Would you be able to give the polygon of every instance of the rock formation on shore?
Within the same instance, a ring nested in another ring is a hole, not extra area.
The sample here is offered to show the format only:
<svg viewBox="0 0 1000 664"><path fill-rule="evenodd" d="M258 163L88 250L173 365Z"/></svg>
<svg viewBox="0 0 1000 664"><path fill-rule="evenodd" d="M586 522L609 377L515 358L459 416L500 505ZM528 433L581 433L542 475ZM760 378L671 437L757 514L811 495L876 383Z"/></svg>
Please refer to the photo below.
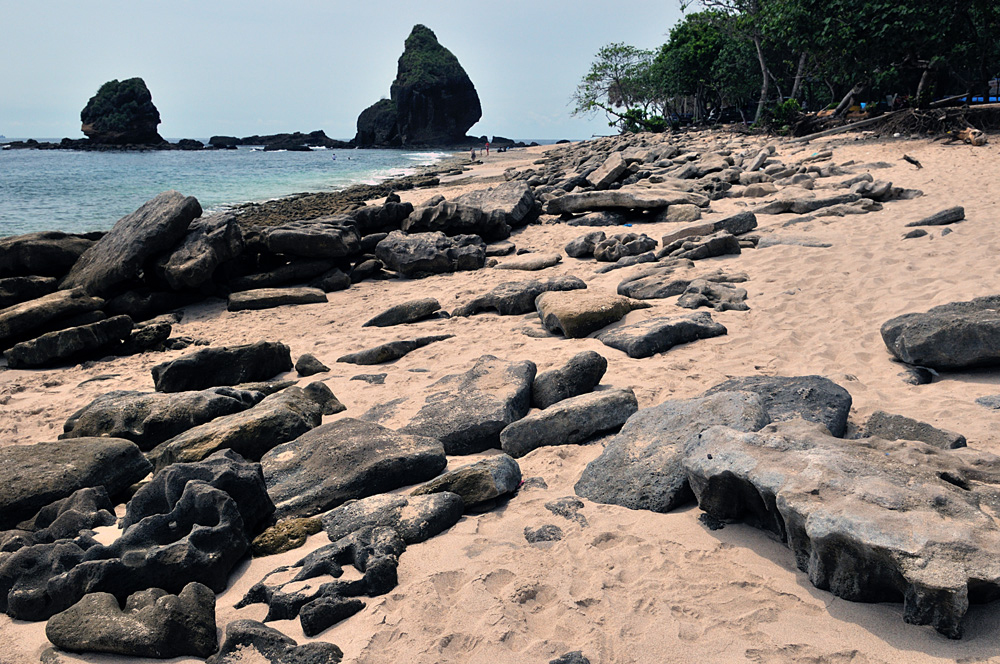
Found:
<svg viewBox="0 0 1000 664"><path fill-rule="evenodd" d="M152 96L142 78L137 77L121 81L113 80L105 83L89 101L81 113L82 131L94 143L121 145L130 144L158 144L166 142L157 132L157 127L160 123L160 115L152 101Z"/></svg>
<svg viewBox="0 0 1000 664"><path fill-rule="evenodd" d="M359 146L374 146L393 147L415 145L453 145L463 140L467 132L481 117L482 111L478 95L471 80L454 55L437 41L435 34L427 27L417 24L405 41L405 49L398 62L397 76L390 89L390 99L382 99L363 111L358 118L358 132L354 142Z"/></svg>

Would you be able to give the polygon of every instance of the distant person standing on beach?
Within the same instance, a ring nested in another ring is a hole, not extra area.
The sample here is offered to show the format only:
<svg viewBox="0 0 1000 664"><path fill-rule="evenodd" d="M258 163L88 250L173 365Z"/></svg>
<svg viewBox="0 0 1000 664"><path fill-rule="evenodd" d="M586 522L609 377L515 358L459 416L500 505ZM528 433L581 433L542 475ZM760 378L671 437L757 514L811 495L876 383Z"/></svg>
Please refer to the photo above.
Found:
<svg viewBox="0 0 1000 664"><path fill-rule="evenodd" d="M471 160L474 161L475 161L476 156L475 149L474 147L472 148L471 149Z"/></svg>
<svg viewBox="0 0 1000 664"><path fill-rule="evenodd" d="M485 146L485 151L487 157L489 154L489 149L490 145L489 141L486 141Z"/></svg>

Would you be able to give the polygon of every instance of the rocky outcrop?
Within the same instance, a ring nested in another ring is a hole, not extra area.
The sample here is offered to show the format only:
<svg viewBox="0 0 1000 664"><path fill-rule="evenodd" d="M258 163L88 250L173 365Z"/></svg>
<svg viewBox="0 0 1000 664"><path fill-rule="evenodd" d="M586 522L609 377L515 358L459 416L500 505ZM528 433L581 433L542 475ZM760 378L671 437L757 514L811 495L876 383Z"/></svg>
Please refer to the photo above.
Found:
<svg viewBox="0 0 1000 664"><path fill-rule="evenodd" d="M607 359L594 351L585 351L572 357L566 365L537 375L532 385L532 405L537 408L544 409L560 401L592 391L600 382L607 369Z"/></svg>
<svg viewBox="0 0 1000 664"><path fill-rule="evenodd" d="M404 51L399 60L396 79L390 87L390 100L382 100L365 110L358 118L358 132L354 141L359 146L455 145L464 139L467 131L481 118L482 111L478 95L470 79L453 54L439 43L434 33L424 25L416 25L406 39Z"/></svg>
<svg viewBox="0 0 1000 664"><path fill-rule="evenodd" d="M164 277L170 287L177 290L200 287L211 280L218 266L241 255L244 248L244 236L234 213L222 213L200 219L192 223L182 241L169 255L161 266Z"/></svg>
<svg viewBox="0 0 1000 664"><path fill-rule="evenodd" d="M260 341L256 343L236 346L207 348L152 367L151 371L156 391L161 392L177 392L204 389L221 385L231 385L269 379L282 372L290 371L293 367L289 347L279 342Z"/></svg>
<svg viewBox="0 0 1000 664"><path fill-rule="evenodd" d="M623 351L631 358L643 358L667 351L677 345L727 334L727 329L722 324L715 322L707 312L700 312L684 316L660 317L629 325L622 326L598 335L598 339L607 346Z"/></svg>
<svg viewBox="0 0 1000 664"><path fill-rule="evenodd" d="M510 229L507 224L507 215L502 210L486 211L480 208L455 202L442 201L432 206L416 207L402 225L402 230L407 233L441 232L449 236L468 234L477 235L488 241L505 240L510 234Z"/></svg>
<svg viewBox="0 0 1000 664"><path fill-rule="evenodd" d="M468 316L484 311L494 311L500 315L516 315L525 314L535 311L535 299L544 292L586 289L586 283L577 277L568 275L543 280L514 281L502 283L488 292L457 308L451 315L458 316Z"/></svg>
<svg viewBox="0 0 1000 664"><path fill-rule="evenodd" d="M883 324L880 331L884 342L889 351L902 362L942 370L952 370L1000 364L1000 296L993 295L964 302L955 302L935 307L924 313L910 313L891 319Z"/></svg>
<svg viewBox="0 0 1000 664"><path fill-rule="evenodd" d="M375 255L389 269L409 278L427 275L480 269L485 263L485 242L477 235L457 235L449 238L442 232L430 232L408 235L400 231L393 231L377 245Z"/></svg>
<svg viewBox="0 0 1000 664"><path fill-rule="evenodd" d="M242 664L248 660L266 662L270 664L338 664L342 661L343 654L340 648L334 644L325 642L314 642L298 645L296 641L276 630L254 620L242 619L229 623L226 627L226 636L219 652L208 659L206 664Z"/></svg>
<svg viewBox="0 0 1000 664"><path fill-rule="evenodd" d="M158 145L165 142L156 129L160 122L160 115L153 103L151 94L142 78L133 78L120 81L113 80L103 84L81 112L82 131L92 143L117 145L134 144Z"/></svg>
<svg viewBox="0 0 1000 664"><path fill-rule="evenodd" d="M13 305L0 311L0 348L8 348L16 343L27 339L44 331L52 326L61 329L60 321L66 321L77 315L93 312L104 306L105 300L87 295L83 289L76 289L57 291L32 300Z"/></svg>
<svg viewBox="0 0 1000 664"><path fill-rule="evenodd" d="M91 247L98 238L87 235L77 235L54 231L44 231L0 238L0 278L7 277L36 275L55 277L63 277L84 252Z"/></svg>

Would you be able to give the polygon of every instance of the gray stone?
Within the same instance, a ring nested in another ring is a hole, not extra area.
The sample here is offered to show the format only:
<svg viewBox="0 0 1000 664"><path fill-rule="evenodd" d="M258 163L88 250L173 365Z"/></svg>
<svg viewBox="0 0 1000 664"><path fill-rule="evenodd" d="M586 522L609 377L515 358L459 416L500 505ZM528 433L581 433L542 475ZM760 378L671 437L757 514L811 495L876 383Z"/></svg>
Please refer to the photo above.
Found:
<svg viewBox="0 0 1000 664"><path fill-rule="evenodd" d="M452 316L468 316L484 311L495 311L500 315L520 315L535 311L535 300L542 292L585 289L587 284L577 277L568 275L543 280L513 281L500 284L487 293L476 298L452 312Z"/></svg>
<svg viewBox="0 0 1000 664"><path fill-rule="evenodd" d="M921 229L915 229L905 233L902 237L905 239L913 239L928 236L928 231Z"/></svg>
<svg viewBox="0 0 1000 664"><path fill-rule="evenodd" d="M517 461L505 454L499 454L475 463L461 467L443 474L431 481L413 490L410 496L417 496L445 492L450 492L458 495L467 509L515 493L521 481L521 472Z"/></svg>
<svg viewBox="0 0 1000 664"><path fill-rule="evenodd" d="M636 309L649 308L648 304L619 295L594 292L587 290L560 292L546 292L538 296L535 303L542 324L550 333L560 333L569 338L579 338L584 337L623 318L628 313Z"/></svg>
<svg viewBox="0 0 1000 664"><path fill-rule="evenodd" d="M507 240L488 244L485 251L486 257L496 257L505 256L513 253L516 249L515 245L511 242Z"/></svg>
<svg viewBox="0 0 1000 664"><path fill-rule="evenodd" d="M607 189L609 185L617 181L626 171L627 165L620 152L613 152L597 169L587 176L587 180L598 190Z"/></svg>
<svg viewBox="0 0 1000 664"><path fill-rule="evenodd" d="M682 316L670 317L658 317L630 325L625 325L598 335L598 339L607 346L621 350L633 358L643 358L667 351L677 345L727 334L727 330L722 324L714 322L708 312L699 312Z"/></svg>
<svg viewBox="0 0 1000 664"><path fill-rule="evenodd" d="M781 199L768 203L763 204L754 209L755 214L780 214L784 213L807 214L824 208L854 203L862 200L861 195L850 193L840 194L824 198L795 198Z"/></svg>
<svg viewBox="0 0 1000 664"><path fill-rule="evenodd" d="M700 219L702 214L701 208L696 205L690 204L675 204L667 207L664 211L657 215L655 221L658 223L682 223L696 221Z"/></svg>
<svg viewBox="0 0 1000 664"><path fill-rule="evenodd" d="M976 399L975 403L992 410L1000 410L1000 395L987 395Z"/></svg>
<svg viewBox="0 0 1000 664"><path fill-rule="evenodd" d="M56 231L44 231L0 238L0 278L36 275L51 277L62 277L69 271L82 254L94 244L95 240L88 237Z"/></svg>
<svg viewBox="0 0 1000 664"><path fill-rule="evenodd" d="M747 295L746 289L736 287L726 284L716 283L703 279L696 279L691 282L677 301L677 305L683 308L694 309L702 307L710 307L717 311L726 311L730 310L743 311L750 310L745 302Z"/></svg>
<svg viewBox="0 0 1000 664"><path fill-rule="evenodd" d="M677 277L674 273L693 266L693 262L686 260L673 263L662 264L643 270L637 271L619 283L617 290L618 294L640 300L655 299L661 299L679 295L685 291L692 280L688 278Z"/></svg>
<svg viewBox="0 0 1000 664"><path fill-rule="evenodd" d="M271 450L261 460L268 491L276 506L276 513L279 518L294 516L312 516L339 506L348 500L362 498L424 481L439 474L446 466L445 452L440 442L432 438L397 432L373 423L351 418L346 418L316 428Z"/></svg>
<svg viewBox="0 0 1000 664"><path fill-rule="evenodd" d="M111 230L82 254L61 284L62 289L80 287L92 295L100 295L136 278L149 260L175 247L183 238L193 220L201 215L201 206L194 197L185 197L177 191L167 191L150 200L134 212L120 219Z"/></svg>
<svg viewBox="0 0 1000 664"><path fill-rule="evenodd" d="M322 516L322 524L330 540L336 541L356 531L376 527L390 527L399 533L407 545L422 542L448 529L460 519L464 510L464 503L457 494L445 491L425 495L409 496L394 494L378 494L357 500L351 500Z"/></svg>
<svg viewBox="0 0 1000 664"><path fill-rule="evenodd" d="M34 276L20 276L16 277L0 278L0 311L8 307L53 293L57 287L58 280L54 277Z"/></svg>
<svg viewBox="0 0 1000 664"><path fill-rule="evenodd" d="M958 206L940 211L923 219L906 224L906 227L931 226L938 226L947 225L961 221L965 219L965 212L964 207Z"/></svg>
<svg viewBox="0 0 1000 664"><path fill-rule="evenodd" d="M418 233L409 236L399 231L393 231L376 246L376 257L389 269L409 278L427 275L481 269L485 263L485 243L478 235L457 235L451 238L440 232Z"/></svg>
<svg viewBox="0 0 1000 664"><path fill-rule="evenodd" d="M391 342L340 357L336 362L349 363L359 365L374 365L394 361L403 357L413 351L435 342L453 338L451 334L426 336L410 340L403 340Z"/></svg>
<svg viewBox="0 0 1000 664"><path fill-rule="evenodd" d="M322 641L307 643L300 646L294 640L278 631L257 621L242 619L227 624L226 637L219 652L207 660L205 664L245 664L248 660L264 662L268 664L339 664L344 656L341 649L334 644Z"/></svg>
<svg viewBox="0 0 1000 664"><path fill-rule="evenodd" d="M600 382L607 369L607 359L595 351L584 351L572 357L565 366L536 375L532 387L532 406L541 409L545 409L559 401L591 392Z"/></svg>
<svg viewBox="0 0 1000 664"><path fill-rule="evenodd" d="M488 213L479 208L453 202L442 201L432 206L416 207L410 215L402 222L401 230L408 234L432 232L441 232L448 236L463 235L477 235L488 241L503 240L510 236L510 229L506 223L507 215L500 211Z"/></svg>
<svg viewBox="0 0 1000 664"><path fill-rule="evenodd" d="M578 512L585 507L584 503L577 498L572 496L568 496L556 500L545 503L544 507L555 515L563 517L578 524L582 528L588 526L588 522L585 516ZM528 485L526 480L523 486Z"/></svg>
<svg viewBox="0 0 1000 664"><path fill-rule="evenodd" d="M939 429L927 423L900 415L892 414L879 410L873 413L864 426L863 433L864 437L877 437L886 440L904 440L919 441L940 449L950 449L966 447L967 443L966 439L963 435L950 431Z"/></svg>
<svg viewBox="0 0 1000 664"><path fill-rule="evenodd" d="M706 430L718 425L741 431L756 431L771 422L760 396L744 392L725 392L710 396L683 400L670 400L651 408L642 409L630 417L617 435L607 442L601 455L589 463L575 487L576 494L599 503L619 505L630 509L668 512L694 499L682 463L683 450Z"/></svg>
<svg viewBox="0 0 1000 664"><path fill-rule="evenodd" d="M101 308L105 303L103 299L89 296L80 288L68 290L61 290L35 299L10 306L0 311L0 348L4 349L35 334L45 326L55 325L60 320L65 320L73 316L94 311Z"/></svg>
<svg viewBox="0 0 1000 664"><path fill-rule="evenodd" d="M596 269L594 273L603 274L615 270L640 264L657 262L656 253L651 251L636 255L624 256L612 263L603 265Z"/></svg>
<svg viewBox="0 0 1000 664"><path fill-rule="evenodd" d="M243 252L244 244L243 233L234 213L227 212L202 218L192 223L182 241L169 255L162 264L162 271L165 279L172 289L196 288L210 281L219 265L237 257Z"/></svg>
<svg viewBox="0 0 1000 664"><path fill-rule="evenodd" d="M273 288L290 284L297 284L314 278L321 280L330 274L330 259L320 259L292 258L286 263L264 271L228 279L226 285L230 291L247 291L260 289Z"/></svg>
<svg viewBox="0 0 1000 664"><path fill-rule="evenodd" d="M515 257L504 261L494 266L495 269L507 270L536 271L552 267L560 263L562 259L561 255L557 253L545 254L535 254L531 253Z"/></svg>
<svg viewBox="0 0 1000 664"><path fill-rule="evenodd" d="M326 293L322 289L307 287L298 287L296 288L263 288L231 293L228 299L227 310L232 311L267 309L285 305L327 303Z"/></svg>
<svg viewBox="0 0 1000 664"><path fill-rule="evenodd" d="M361 327L385 327L395 325L412 323L432 317L441 309L440 303L435 298L422 298L409 301L393 306L365 322Z"/></svg>
<svg viewBox="0 0 1000 664"><path fill-rule="evenodd" d="M707 207L709 203L708 197L696 193L662 189L633 189L623 190L585 192L568 194L548 201L545 206L546 213L556 215L568 213L578 213L602 210L654 210L666 208L671 205L684 204L691 204L701 207Z"/></svg>
<svg viewBox="0 0 1000 664"><path fill-rule="evenodd" d="M830 243L821 241L805 236L775 235L767 235L761 238L756 246L761 249L781 245L809 247L810 248L828 248L834 246Z"/></svg>
<svg viewBox="0 0 1000 664"><path fill-rule="evenodd" d="M545 542L561 541L563 537L563 532L558 526L551 524L547 524L535 529L528 527L524 527L524 537L527 542L533 544Z"/></svg>
<svg viewBox="0 0 1000 664"><path fill-rule="evenodd" d="M520 228L534 221L537 217L534 194L529 186L524 181L515 180L503 183L491 188L469 192L455 198L453 202L481 209L485 214L501 213L506 224L512 228Z"/></svg>
<svg viewBox="0 0 1000 664"><path fill-rule="evenodd" d="M198 390L220 385L231 385L269 379L278 374L293 369L289 347L279 342L260 341L253 344L207 348L152 367L151 371L156 391L171 392Z"/></svg>
<svg viewBox="0 0 1000 664"><path fill-rule="evenodd" d="M123 341L129 337L133 327L132 320L126 315L114 317L88 324L48 333L34 339L16 344L4 352L9 368L14 369L32 368L62 364L70 364L80 359L95 355L113 354L121 349Z"/></svg>
<svg viewBox="0 0 1000 664"><path fill-rule="evenodd" d="M639 408L635 396L631 389L613 389L583 394L562 400L541 411L530 413L523 418L508 425L500 434L502 450L516 459L542 446L582 443L596 435L618 429Z"/></svg>
<svg viewBox="0 0 1000 664"><path fill-rule="evenodd" d="M895 357L905 363L941 370L952 370L1000 364L1000 296L987 296L964 302L951 303L932 308L925 313L912 313L893 318L883 324L880 331L887 348Z"/></svg>
<svg viewBox="0 0 1000 664"><path fill-rule="evenodd" d="M566 225L573 226L583 226L587 227L606 226L619 226L624 224L628 221L626 215L618 212L606 211L595 211L569 220Z"/></svg>
<svg viewBox="0 0 1000 664"><path fill-rule="evenodd" d="M139 657L169 658L189 655L203 658L212 655L217 649L214 593L201 583L190 583L176 596L157 588L141 591L130 595L123 611L111 593L94 593L86 595L75 605L49 619L45 632L48 639L58 648L71 652L97 652Z"/></svg>
<svg viewBox="0 0 1000 664"><path fill-rule="evenodd" d="M593 231L577 237L566 245L564 250L568 256L575 258L580 258L593 257L595 247L606 239L606 235L604 231Z"/></svg>
<svg viewBox="0 0 1000 664"><path fill-rule="evenodd" d="M722 392L741 391L753 392L761 396L772 421L782 421L799 418L823 424L835 437L841 437L846 433L848 416L852 405L851 395L846 389L824 377L812 375L795 377L775 376L752 376L732 378L709 389L703 394L706 396Z"/></svg>
<svg viewBox="0 0 1000 664"><path fill-rule="evenodd" d="M327 271L309 283L310 286L328 292L340 291L350 287L352 283L351 277L346 274L338 268Z"/></svg>
<svg viewBox="0 0 1000 664"><path fill-rule="evenodd" d="M687 237L676 240L670 244L664 246L656 255L660 258L673 258L695 260L725 255L737 255L741 253L740 244L736 237L725 231L719 231L712 235Z"/></svg>
<svg viewBox="0 0 1000 664"><path fill-rule="evenodd" d="M509 362L489 355L479 357L474 366L465 373L446 376L433 384L424 405L412 420L399 431L403 433L432 437L441 441L447 454L469 454L500 447L500 433L503 428L526 414L530 407L530 392L537 368L531 361Z"/></svg>
<svg viewBox="0 0 1000 664"><path fill-rule="evenodd" d="M312 354L306 353L299 357L295 365L295 369L300 376L305 377L329 371L330 369L319 360Z"/></svg>
<svg viewBox="0 0 1000 664"><path fill-rule="evenodd" d="M596 261L609 262L614 262L626 256L635 256L654 250L657 241L643 234L626 233L611 236L597 243L594 248L593 254Z"/></svg>
<svg viewBox="0 0 1000 664"><path fill-rule="evenodd" d="M330 217L301 221L297 221L260 230L260 240L269 251L276 254L323 259L338 258L355 255L360 252L360 233L357 227L347 219L340 217Z"/></svg>

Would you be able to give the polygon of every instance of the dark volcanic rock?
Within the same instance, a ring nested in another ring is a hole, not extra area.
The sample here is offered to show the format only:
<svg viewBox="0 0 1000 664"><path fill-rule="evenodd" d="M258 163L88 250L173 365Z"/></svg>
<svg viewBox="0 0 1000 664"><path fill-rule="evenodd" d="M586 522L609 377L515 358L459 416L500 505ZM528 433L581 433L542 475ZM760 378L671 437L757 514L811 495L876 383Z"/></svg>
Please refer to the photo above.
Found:
<svg viewBox="0 0 1000 664"><path fill-rule="evenodd" d="M322 289L307 287L263 288L231 293L228 299L227 309L231 311L256 310L272 308L280 306L289 305L323 303L327 302L327 295Z"/></svg>
<svg viewBox="0 0 1000 664"><path fill-rule="evenodd" d="M357 120L357 133L354 140L359 146L365 146L376 145L388 147L398 147L401 143L398 125L398 115L396 105L391 99L382 99L371 106L362 111Z"/></svg>
<svg viewBox="0 0 1000 664"><path fill-rule="evenodd" d="M475 463L457 468L413 490L412 497L443 492L450 492L458 495L462 500L466 508L472 507L514 493L520 484L522 475L518 463L511 457L505 454L499 454Z"/></svg>
<svg viewBox="0 0 1000 664"><path fill-rule="evenodd" d="M100 652L139 657L168 658L189 655L204 658L214 653L217 648L214 593L201 583L190 583L176 596L157 588L141 591L129 596L124 611L120 608L117 599L109 593L88 594L70 608L50 618L46 626L46 636L57 648L72 652Z"/></svg>
<svg viewBox="0 0 1000 664"><path fill-rule="evenodd" d="M626 256L636 256L655 249L657 241L643 234L626 233L611 236L597 243L594 248L593 255L596 260L604 262L614 262Z"/></svg>
<svg viewBox="0 0 1000 664"><path fill-rule="evenodd" d="M971 602L990 602L1000 591L1000 576L996 564L1000 535L995 513L984 506L993 502L1000 483L1000 458L968 448L941 450L919 442L867 439L847 441L829 436L822 426L799 420L772 425L753 435L721 427L709 429L687 449L683 462L701 510L726 522L740 521L770 532L793 551L797 567L807 574L812 584L846 600L866 602L903 602L903 619L910 624L929 624L949 638L961 638L963 617Z"/></svg>
<svg viewBox="0 0 1000 664"><path fill-rule="evenodd" d="M582 443L598 434L619 429L638 408L636 398L631 389L612 389L583 394L560 401L544 410L531 413L519 420L512 423L501 432L500 437L503 451L517 459L542 446Z"/></svg>
<svg viewBox="0 0 1000 664"><path fill-rule="evenodd" d="M683 308L694 309L702 307L710 307L717 311L726 311L730 310L743 311L750 310L745 302L747 295L747 290L726 284L716 283L703 279L692 280L678 300L677 305Z"/></svg>
<svg viewBox="0 0 1000 664"><path fill-rule="evenodd" d="M95 95L91 97L80 116L82 123L81 130L92 143L120 145L131 144L157 145L165 142L156 129L160 121L159 112L153 104L151 94L142 78L132 78L120 81L114 80L104 83Z"/></svg>
<svg viewBox="0 0 1000 664"><path fill-rule="evenodd" d="M300 376L305 377L324 372L329 371L329 367L325 365L313 355L306 353L299 357L295 365L295 369Z"/></svg>
<svg viewBox="0 0 1000 664"><path fill-rule="evenodd" d="M203 218L193 222L179 245L171 252L162 265L164 277L169 286L175 289L196 288L210 281L219 265L235 258L243 252L244 242L243 233L234 213L222 213Z"/></svg>
<svg viewBox="0 0 1000 664"><path fill-rule="evenodd" d="M423 298L405 302L391 307L364 323L361 327L383 327L416 322L434 316L442 307L435 298Z"/></svg>
<svg viewBox="0 0 1000 664"><path fill-rule="evenodd" d="M964 302L951 303L932 308L925 313L906 314L889 320L881 326L881 335L889 351L897 358L905 363L941 370L951 370L1000 364L1000 296L987 296Z"/></svg>
<svg viewBox="0 0 1000 664"><path fill-rule="evenodd" d="M621 281L617 288L618 294L642 300L655 299L663 299L682 294L690 284L692 280L686 276L677 276L677 271L693 266L693 262L684 260L676 263L670 262L664 265L658 265L637 271Z"/></svg>
<svg viewBox="0 0 1000 664"><path fill-rule="evenodd" d="M707 390L705 396L723 392L742 391L753 392L761 396L772 421L783 421L799 417L811 422L822 423L835 437L842 437L846 431L847 420L852 404L851 394L838 384L820 376L785 377L781 376L749 376L729 379Z"/></svg>
<svg viewBox="0 0 1000 664"><path fill-rule="evenodd" d="M410 340L403 340L391 342L340 357L337 361L340 362L361 365L372 365L385 363L399 359L413 351L435 342L452 338L454 335L446 334L422 337Z"/></svg>
<svg viewBox="0 0 1000 664"><path fill-rule="evenodd" d="M203 389L219 385L231 385L269 379L282 372L290 371L293 367L288 346L279 342L260 341L256 343L236 346L209 348L154 366L151 370L156 390L162 392L174 392Z"/></svg>
<svg viewBox="0 0 1000 664"><path fill-rule="evenodd" d="M268 664L339 664L344 656L341 649L334 644L320 641L298 646L297 642L278 631L257 621L242 619L227 624L225 639L219 652L207 660L206 664L241 664L247 662L248 658L252 661L262 661Z"/></svg>
<svg viewBox="0 0 1000 664"><path fill-rule="evenodd" d="M0 552L11 552L27 546L86 537L85 531L89 531L95 528L114 524L116 520L114 507L103 485L76 490L68 497L53 502L43 508L32 518L18 524L16 529L0 532Z"/></svg>
<svg viewBox="0 0 1000 664"><path fill-rule="evenodd" d="M112 229L82 255L62 282L61 288L81 287L91 294L106 294L124 283L134 281L150 259L175 247L184 237L192 221L201 215L201 206L194 197L185 197L177 191L167 191L150 200L134 212L120 219Z"/></svg>
<svg viewBox="0 0 1000 664"><path fill-rule="evenodd" d="M127 316L121 315L89 324L48 333L34 339L18 343L3 353L11 369L19 369L71 363L87 356L114 353L120 349L123 341L129 337L133 327L132 320Z"/></svg>
<svg viewBox="0 0 1000 664"><path fill-rule="evenodd" d="M152 468L136 445L124 439L92 437L63 441L0 447L0 529L11 528L20 521L31 517L39 510L52 502L66 497L81 488L103 486L110 496L116 496L132 484L142 479Z"/></svg>
<svg viewBox="0 0 1000 664"><path fill-rule="evenodd" d="M274 253L311 258L338 258L357 254L360 250L360 234L357 227L343 216L294 222L260 230L261 240L268 250Z"/></svg>
<svg viewBox="0 0 1000 664"><path fill-rule="evenodd" d="M58 280L53 277L33 276L19 276L17 277L0 278L0 311L16 304L35 299L55 292Z"/></svg>
<svg viewBox="0 0 1000 664"><path fill-rule="evenodd" d="M454 202L442 201L435 205L416 207L402 225L401 230L407 233L442 232L446 235L451 236L466 234L478 235L488 241L505 240L511 233L506 221L507 216L501 211L486 212L478 208Z"/></svg>
<svg viewBox="0 0 1000 664"><path fill-rule="evenodd" d="M547 524L535 529L528 527L524 527L524 536L526 541L533 544L537 543L559 541L563 539L563 532L558 526L551 524Z"/></svg>
<svg viewBox="0 0 1000 664"><path fill-rule="evenodd" d="M665 246L657 253L657 257L661 258L665 257L695 260L725 255L740 254L741 248L738 239L727 231L720 231L714 234L706 236L694 236L679 239Z"/></svg>
<svg viewBox="0 0 1000 664"><path fill-rule="evenodd" d="M577 237L566 245L564 250L568 256L575 258L581 258L592 257L595 249L598 244L605 241L606 235L604 231L593 231Z"/></svg>
<svg viewBox="0 0 1000 664"><path fill-rule="evenodd" d="M264 398L263 393L228 387L216 387L201 391L166 393L158 392L148 393L117 391L101 395L69 417L64 425L64 432L59 438L73 438L97 436L108 436L132 441L145 451L184 431L217 418L246 410Z"/></svg>
<svg viewBox="0 0 1000 664"><path fill-rule="evenodd" d="M481 269L485 263L485 242L478 235L458 235L450 238L441 232L418 233L410 236L399 231L393 231L376 246L376 256L387 268L407 277Z"/></svg>
<svg viewBox="0 0 1000 664"><path fill-rule="evenodd" d="M59 291L25 302L13 305L0 311L0 348L6 348L17 342L30 337L32 333L36 333L46 326L58 325L58 321L80 314L95 311L106 303L100 298L88 296L82 289L72 289Z"/></svg>
<svg viewBox="0 0 1000 664"><path fill-rule="evenodd" d="M254 557L263 557L282 553L303 546L309 536L322 531L322 522L317 518L307 517L283 519L275 525L266 529L252 541L251 546Z"/></svg>
<svg viewBox="0 0 1000 664"><path fill-rule="evenodd" d="M900 415L891 414L878 410L873 413L864 426L863 433L865 437L877 437L887 440L906 440L919 441L940 449L952 449L966 446L967 442L963 435L953 432L936 428L929 424Z"/></svg>
<svg viewBox="0 0 1000 664"><path fill-rule="evenodd" d="M527 225L537 219L538 212L535 206L536 201L533 192L526 182L519 180L512 180L488 189L478 190L463 194L454 199L454 203L470 206L481 210L488 215L499 213L503 216L503 220L510 228L519 228Z"/></svg>
<svg viewBox="0 0 1000 664"><path fill-rule="evenodd" d="M408 545L424 541L451 527L460 519L464 510L464 504L459 495L446 491L426 495L408 496L393 494L378 494L358 500L352 500L332 510L322 517L323 526L331 541L337 541L353 532L378 526L389 527L397 531Z"/></svg>
<svg viewBox="0 0 1000 664"><path fill-rule="evenodd" d="M711 315L705 311L684 316L654 318L630 325L626 325L600 334L597 338L607 346L621 350L633 358L643 358L667 351L677 345L726 334L728 329L712 320Z"/></svg>
<svg viewBox="0 0 1000 664"><path fill-rule="evenodd" d="M364 245L370 235L383 232L387 233L400 228L403 221L413 212L414 207L410 202L402 203L397 194L393 193L388 195L382 206L367 205L349 213L354 222L363 236L361 250L367 252L371 250Z"/></svg>
<svg viewBox="0 0 1000 664"><path fill-rule="evenodd" d="M276 504L278 517L315 515L337 506L348 500L365 497L429 479L442 471L447 463L442 445L435 439L398 433L376 424L350 418L346 418L319 427L266 453L261 461L269 493Z"/></svg>
<svg viewBox="0 0 1000 664"><path fill-rule="evenodd" d="M549 664L590 664L590 660L583 655L582 651L579 650L566 653L559 657L553 660L550 660Z"/></svg>
<svg viewBox="0 0 1000 664"><path fill-rule="evenodd" d="M64 233L59 231L44 231L0 238L0 277L11 277L37 275L53 277L63 277L84 252L94 244L95 239L84 236Z"/></svg>
<svg viewBox="0 0 1000 664"><path fill-rule="evenodd" d="M601 455L589 463L575 487L577 495L600 503L620 505L628 508L667 512L691 501L693 497L681 462L684 449L704 431L714 426L725 426L740 431L756 431L771 422L760 396L748 393L725 392L706 397L684 400L670 400L651 408L642 409L630 417L617 435L606 443Z"/></svg>
<svg viewBox="0 0 1000 664"><path fill-rule="evenodd" d="M906 227L935 226L947 225L961 221L965 219L965 209L959 205L933 214L923 219L906 224Z"/></svg>
<svg viewBox="0 0 1000 664"><path fill-rule="evenodd" d="M594 351L585 351L572 357L565 366L545 372L536 376L532 388L532 405L537 408L544 409L564 399L591 392L600 382L607 369L607 359Z"/></svg>
<svg viewBox="0 0 1000 664"><path fill-rule="evenodd" d="M543 326L551 333L560 333L569 338L580 338L618 321L631 311L650 307L646 303L618 295L584 290L559 292L544 292L536 298L535 306Z"/></svg>
<svg viewBox="0 0 1000 664"><path fill-rule="evenodd" d="M499 432L510 423L524 416L530 408L530 392L536 369L533 361L508 362L489 355L479 357L473 367L465 373L446 376L429 387L431 394L425 399L425 404L413 419L400 432L436 438L442 442L447 454L469 454L500 446Z"/></svg>
<svg viewBox="0 0 1000 664"><path fill-rule="evenodd" d="M535 301L541 293L551 291L562 291L583 289L587 287L584 281L574 276L566 275L545 280L512 281L503 283L455 310L452 315L457 316L467 316L484 311L494 310L501 315L517 315L530 313L535 310Z"/></svg>

